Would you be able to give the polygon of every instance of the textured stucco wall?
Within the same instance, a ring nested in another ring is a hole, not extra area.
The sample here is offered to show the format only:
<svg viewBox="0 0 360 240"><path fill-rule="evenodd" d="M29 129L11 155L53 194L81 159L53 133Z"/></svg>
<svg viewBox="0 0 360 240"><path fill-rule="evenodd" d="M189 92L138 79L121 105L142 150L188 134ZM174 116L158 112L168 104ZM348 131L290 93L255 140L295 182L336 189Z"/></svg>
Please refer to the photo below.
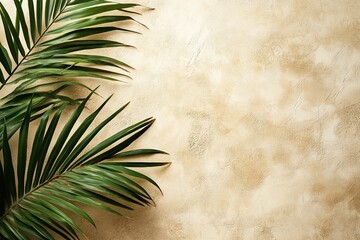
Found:
<svg viewBox="0 0 360 240"><path fill-rule="evenodd" d="M280 239L360 239L360 1L252 0L198 0L190 1L168 0L137 1L157 9L136 17L151 29L138 28L144 35L120 35L112 36L136 45L137 49L120 50L114 54L132 64L137 70L131 74L134 80L125 85L104 82L99 91L104 97L116 92L111 106L103 112L105 116L127 101L132 102L125 115L107 129L109 134L119 126L153 115L159 120L136 146L160 148L172 155L153 159L173 162L170 167L145 171L159 183L164 192L164 196L151 187L151 192L158 203L156 208L139 209L131 214L132 220L124 219L102 212L91 210L90 215L96 218L97 230L84 222L83 226L90 239ZM95 98L90 105L89 113L102 100Z"/></svg>

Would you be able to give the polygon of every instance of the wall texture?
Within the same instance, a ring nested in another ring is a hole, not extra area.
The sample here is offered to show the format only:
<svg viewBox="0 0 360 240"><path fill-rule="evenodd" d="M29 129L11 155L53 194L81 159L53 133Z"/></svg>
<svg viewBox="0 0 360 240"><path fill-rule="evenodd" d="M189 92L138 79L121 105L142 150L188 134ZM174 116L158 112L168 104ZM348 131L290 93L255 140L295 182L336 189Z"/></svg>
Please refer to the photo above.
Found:
<svg viewBox="0 0 360 240"><path fill-rule="evenodd" d="M131 74L134 80L125 85L103 83L99 91L105 97L116 91L111 108L105 110L105 116L127 101L133 101L124 116L108 129L109 133L118 126L153 115L159 120L136 146L158 148L169 152L171 156L151 158L153 160L172 161L171 167L143 171L154 178L162 188L164 196L151 187L151 192L158 203L156 208L140 208L130 214L131 220L91 210L90 215L96 218L97 230L84 222L83 226L90 239L114 240L119 239L230 239L360 239L360 25L360 0L321 1L295 0L282 1L270 0L203 0L189 1L167 0L137 1L157 9L145 12L136 18L146 24L151 30L137 27L144 35L113 35L137 46L136 50L120 50L114 54L132 64L137 70ZM90 112L103 99L94 99L90 106Z"/></svg>

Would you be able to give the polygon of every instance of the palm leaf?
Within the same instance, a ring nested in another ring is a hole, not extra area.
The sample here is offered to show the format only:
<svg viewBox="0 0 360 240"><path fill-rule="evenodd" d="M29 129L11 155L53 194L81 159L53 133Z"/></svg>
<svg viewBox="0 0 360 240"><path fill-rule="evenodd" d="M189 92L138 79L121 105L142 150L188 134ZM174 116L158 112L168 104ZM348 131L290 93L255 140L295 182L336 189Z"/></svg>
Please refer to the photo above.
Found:
<svg viewBox="0 0 360 240"><path fill-rule="evenodd" d="M37 110L42 105L42 114L54 104L58 107L65 104L77 104L77 100L60 94L58 89L48 90L52 82L60 88L72 87L76 85L87 88L86 85L69 81L70 78L92 78L115 81L124 81L120 78L130 78L128 72L132 67L120 60L106 56L89 54L88 52L79 54L78 51L117 47L131 47L133 46L116 41L93 39L100 34L118 31L138 33L130 29L108 26L110 23L127 21L138 22L128 15L138 13L128 10L139 5L128 3L118 3L113 1L101 0L80 1L74 0L27 0L24 5L22 0L13 0L16 8L16 19L12 20L4 5L0 1L0 14L2 25L6 38L6 43L0 43L0 103L0 109L7 109L3 116L0 116L0 121L6 118L9 126L8 138L19 128L25 115L25 101L29 102L30 96L35 93L34 103L38 104ZM10 83L19 84L9 95L1 96L1 89ZM31 119L42 116L37 112L32 111ZM0 146L2 139L3 124L0 124ZM29 17L25 17L25 12L29 12ZM46 78L47 82L39 83ZM104 12L111 15L103 16Z"/></svg>
<svg viewBox="0 0 360 240"><path fill-rule="evenodd" d="M93 138L113 119L124 110L127 104L116 111L92 130L88 131L91 124L109 100L109 98L74 129L75 125L92 93L74 110L59 135L55 138L54 134L57 128L58 122L65 107L58 108L52 118L50 110L43 114L31 143L32 147L29 154L26 154L29 139L28 135L32 105L31 101L27 106L26 115L20 129L19 135L17 169L13 165L13 155L9 146L7 124L4 124L2 150L2 161L0 161L0 191L4 193L0 210L1 215L0 228L0 233L4 238L13 239L39 239L53 239L55 234L72 239L78 239L77 233L82 231L68 214L69 211L95 225L93 219L79 207L71 202L78 202L124 216L124 211L133 210L134 205L151 205L153 201L147 190L133 179L138 179L148 182L160 190L158 185L150 178L129 168L162 166L168 164L163 162L124 162L119 160L128 157L155 154L164 154L165 152L153 149L140 149L124 151L128 146L146 132L154 122L154 118L148 118L132 125L114 134L86 151ZM50 142L55 142L52 148Z"/></svg>
<svg viewBox="0 0 360 240"><path fill-rule="evenodd" d="M86 38L107 32L119 31L136 32L129 29L110 26L106 26L107 24L117 22L129 21L138 22L128 15L128 9L138 6L138 4L131 4L117 3L113 1L107 1L93 0L89 1L63 0L29 0L27 6L23 6L19 0L14 0L17 11L18 18L15 25L11 20L8 13L2 3L0 3L0 12L10 54L8 50L1 46L0 50L1 63L9 75L2 84L3 86L15 73L19 75L14 77L13 82L23 81L31 79L38 80L44 78L55 77L59 79L66 78L74 72L80 77L87 77L86 72L90 69L94 72L98 72L99 68L94 68L88 65L95 65L99 67L108 66L113 66L125 70L123 73L113 72L111 74L123 76L126 75L126 71L129 66L113 58L101 59L104 61L97 61L97 57L87 54L86 57L74 53L80 50L91 50L100 48L119 47L130 47L132 46L117 41L101 40L89 40ZM29 19L26 19L24 15L25 7L29 13ZM59 60L56 62L46 62L49 56L53 59ZM20 23L21 31L16 31L16 23ZM115 15L101 16L106 12L115 13ZM10 59L11 54L16 64L13 66ZM85 66L87 68L79 70L74 67ZM17 72L18 67L23 66L22 72ZM29 75L27 70L31 70L34 75ZM39 74L47 71L45 70L49 70L47 75ZM58 73L65 69L61 74L55 74L55 69ZM21 40L21 37L26 40L24 44ZM99 75L107 75L101 71ZM72 52L72 57L66 56ZM122 11L125 15L118 15ZM50 39L43 41L45 37ZM66 65L58 63L66 63ZM19 52L21 56L19 59Z"/></svg>

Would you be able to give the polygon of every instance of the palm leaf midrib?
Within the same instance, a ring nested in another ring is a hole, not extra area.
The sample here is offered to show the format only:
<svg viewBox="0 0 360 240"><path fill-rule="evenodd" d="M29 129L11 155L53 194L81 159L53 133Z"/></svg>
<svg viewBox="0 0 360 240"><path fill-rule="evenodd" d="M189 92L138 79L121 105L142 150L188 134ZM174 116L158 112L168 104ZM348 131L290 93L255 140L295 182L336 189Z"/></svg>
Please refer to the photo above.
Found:
<svg viewBox="0 0 360 240"><path fill-rule="evenodd" d="M5 82L0 86L0 90L4 87L10 78L15 74L17 70L30 54L37 46L44 36L55 22L58 18L63 12L70 2L72 0L67 0L66 4L64 6L60 11L50 22L48 26L47 26L39 37L33 45L22 58L9 75L5 80Z"/></svg>
<svg viewBox="0 0 360 240"><path fill-rule="evenodd" d="M42 187L47 184L58 178L62 175L71 171L71 170L55 176L50 179L49 179L35 187L36 188L32 188L29 192L26 193L20 198L15 201L14 202L11 207L9 207L5 213L0 217L0 222L2 222L4 218L5 219L8 214L12 212L12 210L18 206L21 202L22 201L34 192Z"/></svg>
<svg viewBox="0 0 360 240"><path fill-rule="evenodd" d="M53 177L43 182L37 186L33 188L29 191L27 192L20 198L15 201L14 202L11 207L9 207L5 213L0 217L0 222L2 222L4 218L5 219L8 214L12 212L12 210L16 208L17 206L21 204L21 202L33 193L48 184L59 178L64 177L64 175L71 173L74 170L81 168L86 168L89 166L85 166L79 165L81 166L77 166L74 168L68 169L61 173L53 176ZM99 163L95 163L97 164L92 164L96 166L97 165L101 163Z"/></svg>

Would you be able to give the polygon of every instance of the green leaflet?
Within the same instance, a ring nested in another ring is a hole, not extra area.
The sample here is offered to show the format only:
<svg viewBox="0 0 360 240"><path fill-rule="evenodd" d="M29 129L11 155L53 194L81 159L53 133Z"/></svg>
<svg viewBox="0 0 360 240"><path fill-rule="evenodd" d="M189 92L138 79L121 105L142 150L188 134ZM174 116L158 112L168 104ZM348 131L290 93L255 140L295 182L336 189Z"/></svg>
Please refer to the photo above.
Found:
<svg viewBox="0 0 360 240"><path fill-rule="evenodd" d="M76 11L71 11L70 14L64 14L66 15L56 20L58 21L66 21L79 19L100 14L111 11L115 11L116 10L121 11L125 9L133 7L138 6L138 4L130 4L116 3L118 4L101 5L84 9L83 8Z"/></svg>
<svg viewBox="0 0 360 240"><path fill-rule="evenodd" d="M3 176L2 182L6 183L5 184L4 189L5 190L3 198L7 207L10 207L12 203L16 200L17 196L17 191L15 181L15 173L12 161L12 157L11 150L9 144L7 140L7 128L6 123L4 123L3 136L4 142L3 140L2 147L3 157L4 167L2 176Z"/></svg>
<svg viewBox="0 0 360 240"><path fill-rule="evenodd" d="M0 42L0 61L4 67L8 74L11 74L12 70L12 64L7 51Z"/></svg>
<svg viewBox="0 0 360 240"><path fill-rule="evenodd" d="M36 42L36 30L35 13L34 5L33 1L28 1L28 6L30 22L30 29L32 40L35 45Z"/></svg>
<svg viewBox="0 0 360 240"><path fill-rule="evenodd" d="M27 47L30 49L30 41L28 29L25 18L23 10L21 6L21 4L19 0L14 0L14 2L16 6L17 11L19 19L19 20L21 24L23 35L25 39ZM31 2L33 1L28 1Z"/></svg>

